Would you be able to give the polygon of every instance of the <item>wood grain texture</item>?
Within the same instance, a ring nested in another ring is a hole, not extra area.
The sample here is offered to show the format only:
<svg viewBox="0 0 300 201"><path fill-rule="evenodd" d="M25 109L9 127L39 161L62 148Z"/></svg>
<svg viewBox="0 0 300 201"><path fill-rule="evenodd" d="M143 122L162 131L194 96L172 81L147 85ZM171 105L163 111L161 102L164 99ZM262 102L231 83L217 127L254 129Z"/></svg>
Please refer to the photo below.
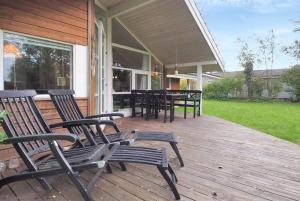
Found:
<svg viewBox="0 0 300 201"><path fill-rule="evenodd" d="M162 115L156 120L146 121L142 118L125 118L117 122L124 132L128 132L135 128L146 131L174 131L177 137L179 149L185 162L185 167L180 168L174 153L168 144L160 142L137 142L134 146L166 147L170 162L179 180L177 187L181 195L181 201L211 201L215 200L234 201L300 201L300 147L296 145L268 135L215 117L203 116L193 119L192 115L185 120L182 113L177 113L175 123L162 123ZM165 182L161 177L155 167L140 165L127 164L127 172L121 171L118 165L113 166L113 174L104 174L92 190L94 200L121 201L126 200L167 201L174 200L173 196ZM40 189L36 182L32 180L10 185L10 189L6 187L0 189L0 198L6 198L10 200L67 200L78 201L82 199L75 187L65 176L46 178L52 181L54 190L47 192ZM81 177L86 181L90 180L93 174L86 171ZM2 175L8 175L13 172L9 171Z"/></svg>
<svg viewBox="0 0 300 201"><path fill-rule="evenodd" d="M25 1L19 0L14 0L8 1L4 0L0 0L0 28L6 30L45 38L74 44L87 45L88 35L87 26L87 0L77 0L67 1L51 0L45 1L29 0Z"/></svg>

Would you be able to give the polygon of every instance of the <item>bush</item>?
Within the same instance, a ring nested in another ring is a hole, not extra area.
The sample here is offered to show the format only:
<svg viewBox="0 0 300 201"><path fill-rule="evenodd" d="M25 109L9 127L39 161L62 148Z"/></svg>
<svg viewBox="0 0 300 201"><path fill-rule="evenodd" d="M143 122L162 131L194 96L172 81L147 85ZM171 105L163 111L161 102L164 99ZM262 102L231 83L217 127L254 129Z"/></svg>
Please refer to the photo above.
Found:
<svg viewBox="0 0 300 201"><path fill-rule="evenodd" d="M243 87L244 79L241 77L224 77L216 81L211 83L204 87L203 92L203 97L207 99L227 99L234 96L239 96L239 95L241 92Z"/></svg>
<svg viewBox="0 0 300 201"><path fill-rule="evenodd" d="M282 81L286 83L292 89L291 92L296 96L296 100L299 101L300 101L300 65L295 65L281 76Z"/></svg>
<svg viewBox="0 0 300 201"><path fill-rule="evenodd" d="M0 131L0 142L4 140L6 138L6 134L5 133ZM0 112L0 122L1 122L6 113L7 112L4 111Z"/></svg>

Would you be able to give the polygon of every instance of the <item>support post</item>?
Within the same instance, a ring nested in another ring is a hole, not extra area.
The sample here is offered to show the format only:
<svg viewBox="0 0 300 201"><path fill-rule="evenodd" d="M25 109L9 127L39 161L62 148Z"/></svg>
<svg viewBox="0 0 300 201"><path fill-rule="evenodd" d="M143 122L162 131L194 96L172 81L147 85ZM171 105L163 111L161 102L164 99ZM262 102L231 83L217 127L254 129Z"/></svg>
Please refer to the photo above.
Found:
<svg viewBox="0 0 300 201"><path fill-rule="evenodd" d="M89 75L89 102L88 113L90 114L94 114L95 102L94 103L95 83L95 11L94 0L89 0L88 3L88 51L89 59L88 57Z"/></svg>
<svg viewBox="0 0 300 201"><path fill-rule="evenodd" d="M202 65L198 64L197 67L197 90L201 90L202 92L202 86L203 82L202 75ZM201 93L200 106L200 115L202 115L202 95Z"/></svg>
<svg viewBox="0 0 300 201"><path fill-rule="evenodd" d="M107 20L107 51L106 58L107 66L106 64L107 72L107 100L106 98L107 104L107 112L109 113L113 112L113 97L112 93L113 89L112 90L113 86L112 80L113 74L112 66L113 64L112 45L112 18L108 17Z"/></svg>

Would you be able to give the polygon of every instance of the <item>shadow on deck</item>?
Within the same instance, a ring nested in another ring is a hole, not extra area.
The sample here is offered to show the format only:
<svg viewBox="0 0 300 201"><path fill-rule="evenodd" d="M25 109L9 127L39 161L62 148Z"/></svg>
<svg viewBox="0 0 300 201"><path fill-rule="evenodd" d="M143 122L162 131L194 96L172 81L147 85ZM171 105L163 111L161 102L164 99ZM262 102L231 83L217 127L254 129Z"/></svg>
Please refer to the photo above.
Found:
<svg viewBox="0 0 300 201"><path fill-rule="evenodd" d="M185 164L185 168L180 168L173 152L167 144L161 143L136 143L154 147L160 147L165 146L168 150L168 155L178 177L179 182L177 186L183 200L226 200L230 201L237 200L276 200L280 201L291 200L300 200L300 146L287 142L248 128L213 117L202 116L195 119L189 118L185 120L179 117L172 123L162 123L162 119L146 121L141 118L125 118L118 123L125 132L136 128L140 130L172 131L176 133L179 145ZM115 166L112 174L104 174L92 191L94 200L115 200L173 200L173 194L167 189L167 185L155 168L139 165L128 165L128 172L123 172ZM62 176L48 178L52 181L54 189L48 193L44 191L35 180L15 183L0 189L0 200L70 200L74 201L82 200L81 196L66 177ZM84 175L84 179L91 179L91 174L87 171ZM6 176L12 172L5 172Z"/></svg>

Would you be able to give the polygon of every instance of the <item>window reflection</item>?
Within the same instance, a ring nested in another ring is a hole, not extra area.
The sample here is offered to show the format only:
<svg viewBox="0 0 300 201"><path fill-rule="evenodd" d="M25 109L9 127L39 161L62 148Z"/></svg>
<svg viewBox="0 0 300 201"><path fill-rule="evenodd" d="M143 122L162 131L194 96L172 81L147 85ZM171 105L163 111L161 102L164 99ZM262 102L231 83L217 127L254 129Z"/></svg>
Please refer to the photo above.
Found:
<svg viewBox="0 0 300 201"><path fill-rule="evenodd" d="M148 89L148 76L144 74L135 74L135 89L140 90L144 90Z"/></svg>
<svg viewBox="0 0 300 201"><path fill-rule="evenodd" d="M151 80L151 89L153 90L157 90L161 89L162 81L162 75L160 74L156 75L152 75Z"/></svg>
<svg viewBox="0 0 300 201"><path fill-rule="evenodd" d="M113 88L114 92L130 92L131 90L131 71L127 70L115 69L113 69Z"/></svg>
<svg viewBox="0 0 300 201"><path fill-rule="evenodd" d="M71 87L72 51L72 46L32 38L9 33L4 33L4 89L35 89L41 93L45 93L47 89L68 89Z"/></svg>
<svg viewBox="0 0 300 201"><path fill-rule="evenodd" d="M144 54L137 52L132 51L116 47L113 47L113 56L114 66L119 67L134 69L143 70L149 71L149 55Z"/></svg>

